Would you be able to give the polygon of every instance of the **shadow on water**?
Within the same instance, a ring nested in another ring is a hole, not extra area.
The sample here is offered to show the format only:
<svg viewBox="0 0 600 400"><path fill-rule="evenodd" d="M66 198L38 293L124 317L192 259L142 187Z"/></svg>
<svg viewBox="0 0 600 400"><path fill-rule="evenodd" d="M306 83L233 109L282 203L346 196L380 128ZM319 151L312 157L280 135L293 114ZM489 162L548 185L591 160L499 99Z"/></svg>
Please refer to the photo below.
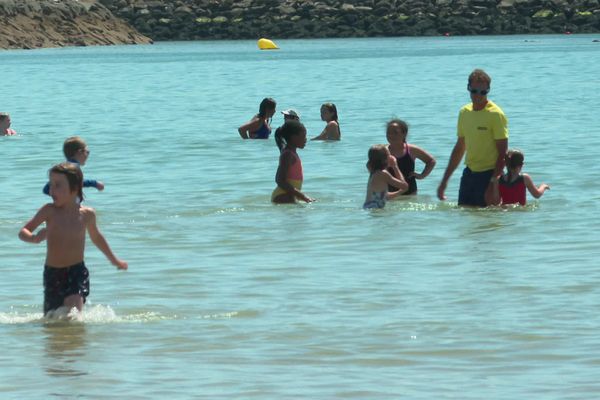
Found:
<svg viewBox="0 0 600 400"><path fill-rule="evenodd" d="M45 346L45 353L48 360L48 365L45 372L50 376L60 376L73 377L87 375L87 372L77 368L78 362L85 354L86 344L86 325L80 322L68 321L45 321L43 327L46 341Z"/></svg>

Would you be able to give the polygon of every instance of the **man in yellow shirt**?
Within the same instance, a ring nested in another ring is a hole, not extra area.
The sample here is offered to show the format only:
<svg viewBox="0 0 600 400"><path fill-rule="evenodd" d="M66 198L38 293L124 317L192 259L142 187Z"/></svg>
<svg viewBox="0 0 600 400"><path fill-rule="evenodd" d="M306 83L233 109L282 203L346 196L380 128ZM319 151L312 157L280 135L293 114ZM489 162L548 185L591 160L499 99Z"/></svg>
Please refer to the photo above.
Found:
<svg viewBox="0 0 600 400"><path fill-rule="evenodd" d="M462 107L459 113L457 128L457 141L451 153L447 168L437 190L439 200L446 200L445 192L449 178L458 166L466 152L465 167L461 178L458 201L458 205L486 207L486 192L492 190L492 183L498 180L502 173L508 146L508 126L507 119L500 107L486 98L490 90L491 79L487 73L480 69L476 69L469 75L468 88L472 102Z"/></svg>

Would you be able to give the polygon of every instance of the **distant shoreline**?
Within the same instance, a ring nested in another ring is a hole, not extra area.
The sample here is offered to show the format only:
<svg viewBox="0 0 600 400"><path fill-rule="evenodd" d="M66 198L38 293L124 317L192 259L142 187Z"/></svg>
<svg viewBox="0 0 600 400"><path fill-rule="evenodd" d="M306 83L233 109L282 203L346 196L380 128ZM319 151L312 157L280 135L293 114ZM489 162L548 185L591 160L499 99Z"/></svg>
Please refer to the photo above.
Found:
<svg viewBox="0 0 600 400"><path fill-rule="evenodd" d="M158 41L227 40L268 38L279 39L450 36L528 34L557 34L600 33L600 6L584 0L576 0L572 3L562 0L544 3L531 0L409 0L404 2L397 0L328 0L319 1L271 0L180 0L176 2L146 0L0 0L0 48L27 49L49 47L130 44L146 44Z"/></svg>

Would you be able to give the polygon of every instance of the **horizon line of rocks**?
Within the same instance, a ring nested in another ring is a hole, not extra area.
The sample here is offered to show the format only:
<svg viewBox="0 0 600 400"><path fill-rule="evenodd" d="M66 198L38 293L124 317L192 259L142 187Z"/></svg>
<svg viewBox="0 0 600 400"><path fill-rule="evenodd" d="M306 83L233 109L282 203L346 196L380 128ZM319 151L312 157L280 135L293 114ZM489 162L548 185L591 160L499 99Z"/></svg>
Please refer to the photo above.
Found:
<svg viewBox="0 0 600 400"><path fill-rule="evenodd" d="M99 0L118 17L123 19L143 34L155 40L253 39L262 37L279 38L305 38L462 35L520 34L573 33L600 33L600 0L340 0L301 1L295 0L180 0L169 2L154 0Z"/></svg>

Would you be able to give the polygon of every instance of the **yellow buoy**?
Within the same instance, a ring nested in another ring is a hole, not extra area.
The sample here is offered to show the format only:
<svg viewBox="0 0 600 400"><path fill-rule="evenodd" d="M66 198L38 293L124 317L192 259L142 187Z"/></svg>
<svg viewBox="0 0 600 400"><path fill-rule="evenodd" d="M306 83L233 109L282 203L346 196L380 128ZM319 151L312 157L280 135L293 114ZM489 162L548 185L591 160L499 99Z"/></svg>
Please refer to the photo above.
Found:
<svg viewBox="0 0 600 400"><path fill-rule="evenodd" d="M263 38L259 39L257 43L260 50L272 50L279 49L275 43L268 39Z"/></svg>

